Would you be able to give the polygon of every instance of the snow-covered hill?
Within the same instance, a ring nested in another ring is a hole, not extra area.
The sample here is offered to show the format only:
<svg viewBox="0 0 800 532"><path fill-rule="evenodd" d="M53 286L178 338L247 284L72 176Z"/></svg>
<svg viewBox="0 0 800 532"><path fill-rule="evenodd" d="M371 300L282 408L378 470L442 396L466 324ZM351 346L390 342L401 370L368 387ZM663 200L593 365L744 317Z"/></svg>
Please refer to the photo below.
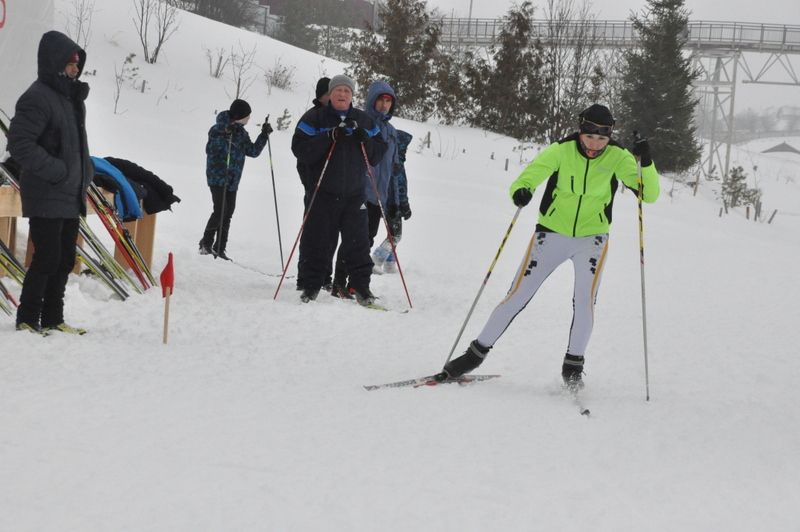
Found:
<svg viewBox="0 0 800 532"><path fill-rule="evenodd" d="M309 104L317 77L341 73L342 65L266 38L186 14L158 65L136 64L150 91L124 90L114 115L114 67L138 47L126 0L99 1L89 51L89 136L93 154L131 158L172 183L183 202L158 219L155 270L160 271L170 250L175 253L176 291L171 304L171 343L161 345L162 300L157 290L119 303L91 280L72 278L67 290L67 320L91 329L88 335L39 337L14 332L10 318L0 322L0 530L179 530L404 531L409 530L710 531L797 530L800 416L791 406L800 400L795 268L800 254L799 208L800 164L789 156L763 155L755 145L733 154L749 173L754 164L765 193L765 209L782 211L771 224L748 222L739 211L721 219L710 184L698 196L664 178L662 199L644 211L651 401L645 402L636 205L630 192L617 198L610 252L597 305L595 333L587 357L585 398L594 415L582 418L559 390L559 372L571 319L571 268L557 270L497 344L482 369L504 377L484 384L366 392L363 385L423 375L441 368L514 213L506 188L521 168L513 140L475 130L396 120L397 126L416 135L407 163L412 213L398 251L415 308L406 314L368 311L323 295L315 304L301 305L291 279L273 302L278 278L197 255L197 242L210 209L203 148L216 111L229 105L230 82L209 77L204 48L256 45L258 63L266 69L278 62L296 67L296 90L267 92L260 73L246 96L258 117L290 112L295 120ZM229 246L230 254L248 268L279 274L280 263L268 157L247 160ZM534 205L523 211L457 349L463 351L503 295L537 219ZM291 129L274 133L271 140L284 252L287 256L301 223L302 191L290 150ZM392 310L408 307L399 277L373 277L373 289ZM430 149L418 142L431 131Z"/></svg>

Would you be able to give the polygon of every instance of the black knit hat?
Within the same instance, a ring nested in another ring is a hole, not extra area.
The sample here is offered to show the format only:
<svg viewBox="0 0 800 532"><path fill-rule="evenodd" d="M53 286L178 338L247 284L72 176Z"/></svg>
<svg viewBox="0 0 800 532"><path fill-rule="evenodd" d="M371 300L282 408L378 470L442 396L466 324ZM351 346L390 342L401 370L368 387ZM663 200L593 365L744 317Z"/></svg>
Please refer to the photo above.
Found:
<svg viewBox="0 0 800 532"><path fill-rule="evenodd" d="M235 121L250 116L251 112L251 108L249 104L245 101L240 99L235 99L232 103L229 109L229 117L231 121Z"/></svg>
<svg viewBox="0 0 800 532"><path fill-rule="evenodd" d="M327 77L323 77L318 80L316 87L316 98L319 99L328 92L328 85L331 79Z"/></svg>
<svg viewBox="0 0 800 532"><path fill-rule="evenodd" d="M583 110L579 115L579 127L581 132L590 133L596 133L598 126L606 126L609 130L614 127L615 121L609 109L602 105L598 104L594 104ZM600 133L607 135L610 133Z"/></svg>

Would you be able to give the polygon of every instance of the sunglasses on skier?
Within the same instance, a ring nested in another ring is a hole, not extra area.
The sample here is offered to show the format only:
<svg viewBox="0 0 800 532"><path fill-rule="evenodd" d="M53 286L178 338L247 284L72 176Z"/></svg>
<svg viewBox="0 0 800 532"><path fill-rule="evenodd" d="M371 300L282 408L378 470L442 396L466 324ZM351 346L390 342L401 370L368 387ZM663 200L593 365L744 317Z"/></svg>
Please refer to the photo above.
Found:
<svg viewBox="0 0 800 532"><path fill-rule="evenodd" d="M587 134L594 134L603 136L610 137L613 131L613 126L605 125L598 124L585 119L582 119L580 123L580 132Z"/></svg>

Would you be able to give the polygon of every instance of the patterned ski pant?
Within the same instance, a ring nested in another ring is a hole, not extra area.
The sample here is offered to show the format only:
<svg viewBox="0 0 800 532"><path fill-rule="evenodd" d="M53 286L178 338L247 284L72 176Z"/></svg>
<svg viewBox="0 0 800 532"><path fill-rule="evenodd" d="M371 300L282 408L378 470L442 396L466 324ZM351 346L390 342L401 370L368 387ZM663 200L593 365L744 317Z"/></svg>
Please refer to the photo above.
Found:
<svg viewBox="0 0 800 532"><path fill-rule="evenodd" d="M592 331L594 319L594 306L600 282L608 245L608 233L584 237L570 237L551 232L538 231L534 233L519 269L505 298L494 310L477 339L480 344L486 347L492 347L517 315L525 307L548 276L560 265L568 259L573 262L575 275L573 301L573 319L570 331L567 353L578 356L584 356Z"/></svg>

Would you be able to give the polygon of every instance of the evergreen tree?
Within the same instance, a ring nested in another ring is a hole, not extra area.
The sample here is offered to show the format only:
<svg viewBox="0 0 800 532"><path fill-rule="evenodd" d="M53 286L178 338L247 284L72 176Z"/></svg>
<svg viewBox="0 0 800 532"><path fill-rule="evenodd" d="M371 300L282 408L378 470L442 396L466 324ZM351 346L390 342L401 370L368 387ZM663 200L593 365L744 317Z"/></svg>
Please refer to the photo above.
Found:
<svg viewBox="0 0 800 532"><path fill-rule="evenodd" d="M477 58L473 56L466 68L467 88L470 101L467 107L470 113L468 120L472 125L508 135L520 140L544 140L545 129L543 125L544 108L545 104L541 88L544 84L541 76L543 64L542 49L533 32L533 17L534 9L530 1L525 1L519 6L512 7L505 19L505 23L499 37L499 45L490 50L490 59Z"/></svg>
<svg viewBox="0 0 800 532"><path fill-rule="evenodd" d="M282 41L287 43L307 50L316 52L317 48L317 31L310 26L316 15L317 5L317 0L294 0L293 8L288 10L278 33L277 38Z"/></svg>
<svg viewBox="0 0 800 532"><path fill-rule="evenodd" d="M632 21L641 41L640 48L627 53L623 73L624 86L621 91L621 107L617 112L620 133L619 138L629 139L633 131L637 130L650 139L654 159L660 170L680 172L688 170L700 160L701 149L696 138L693 113L697 100L692 93L692 83L699 75L691 67L690 57L683 55L683 46L688 38L688 12L684 7L684 0L648 0L648 5L642 17L633 16Z"/></svg>
<svg viewBox="0 0 800 532"><path fill-rule="evenodd" d="M431 115L433 108L431 82L439 53L437 49L441 29L432 21L424 0L388 0L381 6L382 34L369 31L362 32L356 40L356 56L348 72L356 81L363 94L356 95L364 98L367 85L378 79L385 79L395 90L398 97L398 114L407 118L424 119Z"/></svg>
<svg viewBox="0 0 800 532"><path fill-rule="evenodd" d="M186 0L183 7L190 11L204 17L219 21L237 27L243 27L253 22L254 16L254 9L251 0L227 0L223 2L218 0Z"/></svg>

